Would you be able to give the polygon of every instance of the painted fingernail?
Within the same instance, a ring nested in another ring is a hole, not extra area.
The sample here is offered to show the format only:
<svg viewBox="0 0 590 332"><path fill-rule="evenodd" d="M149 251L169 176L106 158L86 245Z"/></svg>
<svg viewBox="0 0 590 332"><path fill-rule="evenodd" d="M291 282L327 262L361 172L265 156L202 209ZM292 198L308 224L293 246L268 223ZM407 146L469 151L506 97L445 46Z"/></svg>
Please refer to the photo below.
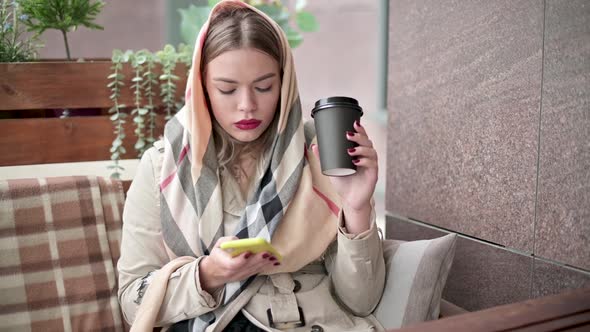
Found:
<svg viewBox="0 0 590 332"><path fill-rule="evenodd" d="M270 261L274 261L277 259L274 257L275 256L269 258Z"/></svg>
<svg viewBox="0 0 590 332"><path fill-rule="evenodd" d="M357 150L354 148L349 148L348 151L349 153L353 153Z"/></svg>
<svg viewBox="0 0 590 332"><path fill-rule="evenodd" d="M346 132L347 136L351 136L351 137L355 135L355 133L351 131L348 131Z"/></svg>
<svg viewBox="0 0 590 332"><path fill-rule="evenodd" d="M355 121L356 126L360 126L359 127L361 126L360 121L360 119Z"/></svg>
<svg viewBox="0 0 590 332"><path fill-rule="evenodd" d="M277 266L282 265L278 262L274 263L274 266Z"/></svg>
<svg viewBox="0 0 590 332"><path fill-rule="evenodd" d="M354 159L351 161L355 164L357 164L361 161L358 159Z"/></svg>
<svg viewBox="0 0 590 332"><path fill-rule="evenodd" d="M310 148L311 146L312 150L314 148L316 144L311 144Z"/></svg>
<svg viewBox="0 0 590 332"><path fill-rule="evenodd" d="M263 258L265 259L269 257L270 255L266 253L264 253L262 257Z"/></svg>
<svg viewBox="0 0 590 332"><path fill-rule="evenodd" d="M245 254L244 258L247 259L251 257L253 255L250 253L246 253L248 254Z"/></svg>

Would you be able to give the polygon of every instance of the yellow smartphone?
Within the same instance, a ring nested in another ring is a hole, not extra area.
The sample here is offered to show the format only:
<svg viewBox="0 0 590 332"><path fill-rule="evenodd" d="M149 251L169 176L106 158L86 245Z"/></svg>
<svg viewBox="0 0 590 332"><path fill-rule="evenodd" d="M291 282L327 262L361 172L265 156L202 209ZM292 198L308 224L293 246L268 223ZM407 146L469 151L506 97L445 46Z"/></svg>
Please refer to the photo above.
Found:
<svg viewBox="0 0 590 332"><path fill-rule="evenodd" d="M220 245L220 248L226 250L234 257L239 255L244 252L248 251L254 254L257 254L261 252L267 252L271 254L276 257L278 261L282 261L282 257L278 251L269 243L265 239L261 238L248 238L246 239L242 239L225 242Z"/></svg>

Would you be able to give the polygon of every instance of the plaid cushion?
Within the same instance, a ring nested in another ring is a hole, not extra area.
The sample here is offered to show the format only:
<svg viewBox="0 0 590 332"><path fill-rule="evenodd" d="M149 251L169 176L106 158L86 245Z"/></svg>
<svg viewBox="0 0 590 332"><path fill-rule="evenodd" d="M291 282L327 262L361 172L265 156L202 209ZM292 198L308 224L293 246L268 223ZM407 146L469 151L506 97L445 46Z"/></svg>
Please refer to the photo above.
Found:
<svg viewBox="0 0 590 332"><path fill-rule="evenodd" d="M2 330L33 331L88 331L92 330L123 331L123 323L117 297L116 262L119 256L119 246L121 234L121 218L124 199L121 183L98 177L58 177L51 178L0 180L0 326Z"/></svg>

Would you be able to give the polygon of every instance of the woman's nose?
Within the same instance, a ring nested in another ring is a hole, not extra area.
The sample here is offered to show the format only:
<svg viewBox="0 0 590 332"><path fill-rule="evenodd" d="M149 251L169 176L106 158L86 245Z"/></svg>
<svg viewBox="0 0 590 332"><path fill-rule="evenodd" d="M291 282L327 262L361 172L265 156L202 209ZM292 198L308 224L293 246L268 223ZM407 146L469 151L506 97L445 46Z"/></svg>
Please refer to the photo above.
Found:
<svg viewBox="0 0 590 332"><path fill-rule="evenodd" d="M249 112L256 110L256 104L255 97L252 91L246 90L240 95L239 105L239 109L240 111Z"/></svg>

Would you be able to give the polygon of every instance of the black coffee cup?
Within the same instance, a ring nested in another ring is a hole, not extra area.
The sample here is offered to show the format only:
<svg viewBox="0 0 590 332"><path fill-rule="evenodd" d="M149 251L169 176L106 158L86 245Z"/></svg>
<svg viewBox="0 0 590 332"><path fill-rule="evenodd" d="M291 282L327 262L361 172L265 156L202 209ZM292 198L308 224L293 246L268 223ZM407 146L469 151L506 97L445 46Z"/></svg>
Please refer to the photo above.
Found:
<svg viewBox="0 0 590 332"><path fill-rule="evenodd" d="M338 96L321 99L316 102L311 114L314 121L319 149L322 174L329 176L346 176L356 173L356 165L353 164L352 159L347 150L356 147L357 144L347 139L346 134L347 131L355 132L353 125L355 121L360 120L363 112L356 99L348 97L342 97Z"/></svg>

